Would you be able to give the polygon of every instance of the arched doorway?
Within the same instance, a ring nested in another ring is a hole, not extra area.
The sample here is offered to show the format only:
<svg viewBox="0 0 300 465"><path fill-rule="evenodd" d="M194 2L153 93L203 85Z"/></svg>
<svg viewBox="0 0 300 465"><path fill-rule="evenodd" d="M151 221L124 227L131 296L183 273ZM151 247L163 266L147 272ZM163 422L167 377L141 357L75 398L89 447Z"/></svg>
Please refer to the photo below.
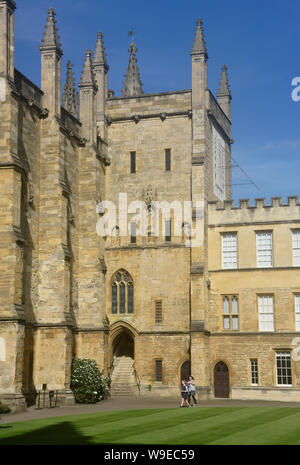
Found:
<svg viewBox="0 0 300 465"><path fill-rule="evenodd" d="M122 328L120 332L118 332L114 339L112 343L112 353L113 357L129 357L133 359L134 359L134 339L130 331L125 328Z"/></svg>
<svg viewBox="0 0 300 465"><path fill-rule="evenodd" d="M136 333L122 322L113 327L111 337L111 352L112 360L110 373L111 381L111 388L110 392L112 396L131 395L137 391L137 373L134 365L135 351L135 339Z"/></svg>
<svg viewBox="0 0 300 465"><path fill-rule="evenodd" d="M180 383L181 381L182 380L186 380L186 382L191 375L191 365L189 361L187 361L183 363L181 367L181 376Z"/></svg>
<svg viewBox="0 0 300 465"><path fill-rule="evenodd" d="M215 365L214 370L214 396L217 398L229 398L229 371L227 365L222 360Z"/></svg>

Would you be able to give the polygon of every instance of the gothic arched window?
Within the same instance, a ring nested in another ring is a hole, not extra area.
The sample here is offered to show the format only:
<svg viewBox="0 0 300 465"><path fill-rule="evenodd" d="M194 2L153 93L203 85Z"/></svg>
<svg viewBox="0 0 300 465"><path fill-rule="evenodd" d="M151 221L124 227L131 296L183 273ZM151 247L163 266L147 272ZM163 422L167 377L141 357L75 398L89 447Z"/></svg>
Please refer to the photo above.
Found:
<svg viewBox="0 0 300 465"><path fill-rule="evenodd" d="M115 314L133 314L133 302L134 298L133 289L133 281L129 273L123 269L121 269L114 274L112 281L112 313Z"/></svg>

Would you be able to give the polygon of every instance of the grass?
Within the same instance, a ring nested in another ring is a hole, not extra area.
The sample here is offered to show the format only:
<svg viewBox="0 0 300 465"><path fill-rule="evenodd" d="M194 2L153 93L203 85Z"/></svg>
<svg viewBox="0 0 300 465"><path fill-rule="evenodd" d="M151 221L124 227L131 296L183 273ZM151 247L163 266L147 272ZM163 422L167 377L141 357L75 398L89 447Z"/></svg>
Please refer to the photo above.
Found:
<svg viewBox="0 0 300 465"><path fill-rule="evenodd" d="M203 445L207 444L224 445L300 445L300 409L285 407L266 407L262 408L254 407L214 407L212 408L182 409L164 409L117 411L33 420L0 425L0 445L28 445L49 444L53 445L122 444L134 444Z"/></svg>

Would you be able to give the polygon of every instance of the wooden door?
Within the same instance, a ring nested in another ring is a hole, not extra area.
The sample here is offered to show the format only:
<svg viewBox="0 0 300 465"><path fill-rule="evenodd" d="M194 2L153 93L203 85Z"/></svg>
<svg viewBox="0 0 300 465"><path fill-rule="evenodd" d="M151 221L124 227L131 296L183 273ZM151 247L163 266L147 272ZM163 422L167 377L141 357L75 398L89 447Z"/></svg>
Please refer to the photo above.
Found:
<svg viewBox="0 0 300 465"><path fill-rule="evenodd" d="M215 365L214 372L214 394L216 398L229 398L229 371L227 365L223 362L219 362Z"/></svg>

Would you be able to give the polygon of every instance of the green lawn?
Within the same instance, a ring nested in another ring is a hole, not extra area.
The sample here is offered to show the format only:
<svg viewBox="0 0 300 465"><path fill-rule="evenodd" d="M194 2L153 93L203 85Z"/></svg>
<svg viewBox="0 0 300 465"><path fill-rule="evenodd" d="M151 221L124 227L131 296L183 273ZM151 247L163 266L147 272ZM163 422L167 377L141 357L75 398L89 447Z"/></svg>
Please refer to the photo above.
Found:
<svg viewBox="0 0 300 465"><path fill-rule="evenodd" d="M282 408L232 407L216 408L210 408L138 410L105 412L85 415L77 415L36 420L0 425L0 445L35 444L77 444L175 444L179 445L208 444L291 444L300 445L300 409L284 407Z"/></svg>

